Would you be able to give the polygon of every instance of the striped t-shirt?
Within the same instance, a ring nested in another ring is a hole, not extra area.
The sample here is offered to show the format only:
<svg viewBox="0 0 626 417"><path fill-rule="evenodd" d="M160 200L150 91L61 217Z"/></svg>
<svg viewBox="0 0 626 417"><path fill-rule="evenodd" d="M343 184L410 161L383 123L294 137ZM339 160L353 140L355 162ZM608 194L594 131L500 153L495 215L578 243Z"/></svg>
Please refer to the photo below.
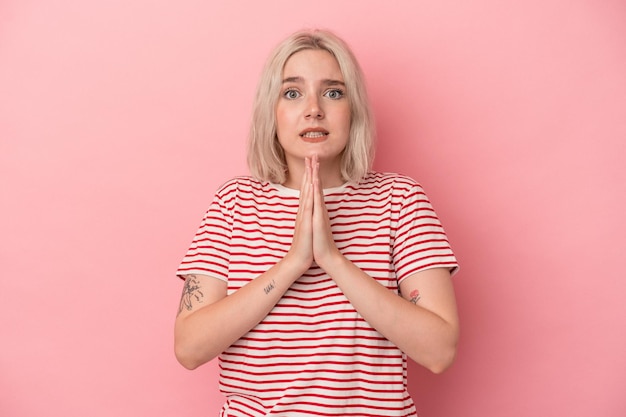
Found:
<svg viewBox="0 0 626 417"><path fill-rule="evenodd" d="M301 277L295 281L267 317L219 356L220 390L226 399L221 416L416 416L415 406L407 390L407 359L405 354L374 329L361 317L331 278L315 264ZM391 291L397 294L400 281L416 272L437 267L455 269L457 264L443 229L422 188L412 179L396 174L371 172L358 184L348 183L340 187L324 190L326 204L336 245L344 256ZM193 242L177 271L177 275L204 274L226 281L231 294L281 260L290 248L299 201L299 191L247 177L237 177L220 187L202 222Z"/></svg>

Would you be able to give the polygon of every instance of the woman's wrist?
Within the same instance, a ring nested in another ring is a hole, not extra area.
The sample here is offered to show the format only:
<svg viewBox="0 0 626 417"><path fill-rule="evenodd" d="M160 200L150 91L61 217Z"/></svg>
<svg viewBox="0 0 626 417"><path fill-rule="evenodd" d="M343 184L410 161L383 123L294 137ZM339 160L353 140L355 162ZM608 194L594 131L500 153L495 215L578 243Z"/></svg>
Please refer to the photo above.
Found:
<svg viewBox="0 0 626 417"><path fill-rule="evenodd" d="M294 281L304 274L311 266L311 262L300 258L289 253L288 252L285 256L277 265L280 269L281 273L283 273L292 277Z"/></svg>
<svg viewBox="0 0 626 417"><path fill-rule="evenodd" d="M336 248L332 251L331 251L325 256L321 259L316 259L317 264L329 275L332 276L336 275L332 272L340 270L346 266L346 263L352 263Z"/></svg>

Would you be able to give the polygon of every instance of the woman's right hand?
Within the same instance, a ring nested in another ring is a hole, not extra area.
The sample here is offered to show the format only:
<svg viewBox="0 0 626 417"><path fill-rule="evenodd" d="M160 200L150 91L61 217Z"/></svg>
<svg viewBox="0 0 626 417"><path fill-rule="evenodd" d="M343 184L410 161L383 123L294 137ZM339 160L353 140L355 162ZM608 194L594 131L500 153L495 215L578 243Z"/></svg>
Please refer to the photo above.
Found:
<svg viewBox="0 0 626 417"><path fill-rule="evenodd" d="M284 260L290 262L292 262L302 268L302 273L309 269L313 262L313 203L312 166L310 158L305 158L305 171L302 180L300 192L299 206L296 218L293 239L291 246Z"/></svg>

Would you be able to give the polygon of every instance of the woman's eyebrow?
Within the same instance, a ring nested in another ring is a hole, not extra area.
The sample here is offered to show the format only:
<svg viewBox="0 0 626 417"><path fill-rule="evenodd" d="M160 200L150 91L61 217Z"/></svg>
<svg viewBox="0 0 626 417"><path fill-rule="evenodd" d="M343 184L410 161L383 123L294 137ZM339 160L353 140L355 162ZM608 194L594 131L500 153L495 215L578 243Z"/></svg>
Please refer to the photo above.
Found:
<svg viewBox="0 0 626 417"><path fill-rule="evenodd" d="M344 86L345 88L345 84L343 81L339 80L329 79L323 80L323 82L326 85L332 86L337 85Z"/></svg>
<svg viewBox="0 0 626 417"><path fill-rule="evenodd" d="M282 80L283 84L290 83L304 83L304 79L302 77L296 76L292 76L294 77L288 77ZM340 80L330 79L323 79L325 80L321 80L322 84L330 86L338 85L345 86L344 82Z"/></svg>
<svg viewBox="0 0 626 417"><path fill-rule="evenodd" d="M288 83L301 83L304 81L302 77L295 76L293 77L288 77L282 80L283 84Z"/></svg>

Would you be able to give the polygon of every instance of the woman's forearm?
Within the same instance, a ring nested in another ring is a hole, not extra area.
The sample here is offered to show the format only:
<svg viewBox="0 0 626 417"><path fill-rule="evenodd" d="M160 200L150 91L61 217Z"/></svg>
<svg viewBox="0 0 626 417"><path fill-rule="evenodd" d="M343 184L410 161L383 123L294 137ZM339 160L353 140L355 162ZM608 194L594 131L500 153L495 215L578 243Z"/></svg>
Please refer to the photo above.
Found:
<svg viewBox="0 0 626 417"><path fill-rule="evenodd" d="M390 291L360 269L341 254L323 266L324 270L331 276L354 307L368 323L415 361L436 373L444 371L454 360L459 331L456 309L449 309L443 314L439 314L434 311L412 303Z"/></svg>
<svg viewBox="0 0 626 417"><path fill-rule="evenodd" d="M301 266L289 261L285 258L260 276L245 285L229 296L224 296L220 299L185 315L179 316L176 321L175 330L175 347L176 357L182 365L189 369L194 369L211 360L230 346L266 317L290 286L303 272Z"/></svg>

